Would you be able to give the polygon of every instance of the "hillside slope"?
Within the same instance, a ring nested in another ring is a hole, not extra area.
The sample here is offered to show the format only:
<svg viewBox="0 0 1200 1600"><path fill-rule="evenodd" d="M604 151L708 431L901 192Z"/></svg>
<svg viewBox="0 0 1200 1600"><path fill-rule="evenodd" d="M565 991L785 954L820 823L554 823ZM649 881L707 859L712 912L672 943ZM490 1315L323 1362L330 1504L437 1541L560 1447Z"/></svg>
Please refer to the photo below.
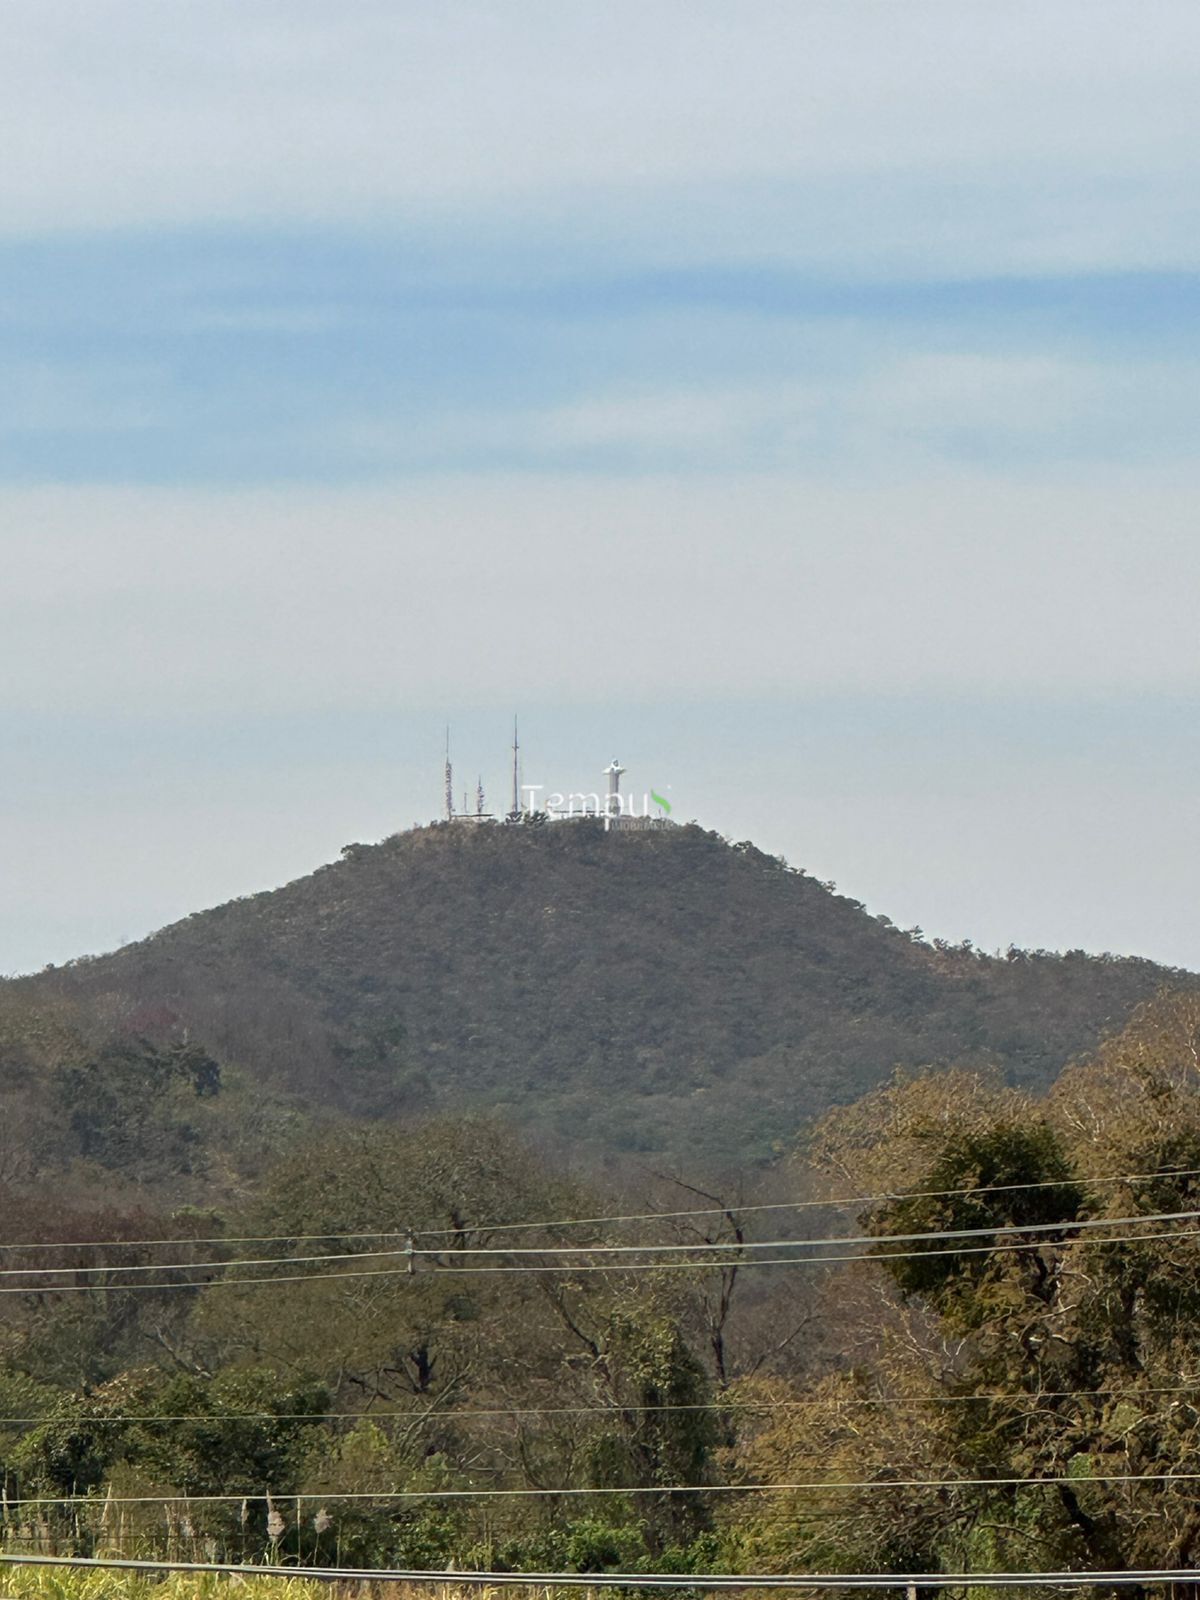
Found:
<svg viewBox="0 0 1200 1600"><path fill-rule="evenodd" d="M341 860L283 888L202 912L113 954L26 979L21 986L98 1004L146 1032L184 1024L221 1058L304 1103L393 1118L455 1105L496 1108L530 1131L582 1142L596 1153L642 1152L696 1168L764 1157L787 1141L810 1115L861 1093L903 1063L996 1062L1013 1081L1042 1085L1164 982L1197 982L1139 959L1016 953L1004 961L922 943L749 845L732 846L695 826L635 835L608 833L582 823L542 827L428 827L345 851Z"/></svg>

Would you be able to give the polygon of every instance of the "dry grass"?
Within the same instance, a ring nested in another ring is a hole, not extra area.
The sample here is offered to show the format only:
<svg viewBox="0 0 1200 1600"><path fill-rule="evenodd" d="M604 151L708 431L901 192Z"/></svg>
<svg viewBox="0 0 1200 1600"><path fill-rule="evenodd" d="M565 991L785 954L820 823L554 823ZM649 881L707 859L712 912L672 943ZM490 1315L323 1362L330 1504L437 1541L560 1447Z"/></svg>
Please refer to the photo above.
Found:
<svg viewBox="0 0 1200 1600"><path fill-rule="evenodd" d="M462 1586L364 1583L334 1583L308 1579L205 1574L172 1574L158 1578L150 1574L118 1570L7 1566L0 1573L0 1600L352 1600L464 1600L499 1600L499 1589ZM505 1587L502 1600L553 1600L555 1591L542 1587L515 1588Z"/></svg>

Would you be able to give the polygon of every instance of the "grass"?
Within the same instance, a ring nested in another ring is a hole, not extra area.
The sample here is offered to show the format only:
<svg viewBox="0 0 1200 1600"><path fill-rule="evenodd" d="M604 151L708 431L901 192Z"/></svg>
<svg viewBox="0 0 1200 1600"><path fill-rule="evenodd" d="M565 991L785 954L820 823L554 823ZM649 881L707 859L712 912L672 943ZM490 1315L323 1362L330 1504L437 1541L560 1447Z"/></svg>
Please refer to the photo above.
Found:
<svg viewBox="0 0 1200 1600"><path fill-rule="evenodd" d="M5 1565L0 1576L0 1595L5 1600L335 1600L376 1594L385 1600L498 1600L501 1591L493 1588L354 1582L339 1584L309 1579L206 1574L170 1574L160 1577L136 1571ZM503 1600L529 1600L533 1596L549 1600L555 1591L531 1586L528 1590L505 1587Z"/></svg>

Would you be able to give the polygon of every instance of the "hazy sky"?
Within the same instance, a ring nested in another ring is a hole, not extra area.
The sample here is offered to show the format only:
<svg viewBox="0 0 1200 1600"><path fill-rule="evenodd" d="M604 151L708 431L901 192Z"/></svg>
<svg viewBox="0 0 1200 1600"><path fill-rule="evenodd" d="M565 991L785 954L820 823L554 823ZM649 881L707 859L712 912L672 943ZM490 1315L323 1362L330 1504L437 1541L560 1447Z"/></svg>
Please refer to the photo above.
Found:
<svg viewBox="0 0 1200 1600"><path fill-rule="evenodd" d="M6 0L0 70L0 756L0 972L107 948L203 905L279 882L439 810L442 726L451 721L462 780L502 791L509 716L522 711L529 781L591 789L613 753L686 816L781 852L903 924L981 944L1120 949L1199 968L1200 609L1198 240L1200 8L1186 0L495 0Z"/></svg>

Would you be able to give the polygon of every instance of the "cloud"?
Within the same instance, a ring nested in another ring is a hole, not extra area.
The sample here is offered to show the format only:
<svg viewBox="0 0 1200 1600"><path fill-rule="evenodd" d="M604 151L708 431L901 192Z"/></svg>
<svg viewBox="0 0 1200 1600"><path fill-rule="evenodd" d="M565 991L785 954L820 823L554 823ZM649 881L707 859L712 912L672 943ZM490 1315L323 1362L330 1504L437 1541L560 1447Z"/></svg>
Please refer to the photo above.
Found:
<svg viewBox="0 0 1200 1600"><path fill-rule="evenodd" d="M988 250L1013 268L1196 260L1177 196L1195 179L1192 70L1200 19L1190 0L1140 0L1097 7L1089 0L1015 0L1005 7L948 6L939 0L753 0L734 9L715 0L586 0L566 8L519 0L500 8L461 0L430 8L384 0L222 0L173 8L166 28L160 0L8 0L6 35L0 217L9 233L275 218L295 222L472 219L477 229L570 217L569 231L616 246L632 232L664 259L702 252L724 257L905 256L911 270Z"/></svg>
<svg viewBox="0 0 1200 1600"><path fill-rule="evenodd" d="M785 382L772 373L733 385L718 368L704 383L602 386L566 401L536 404L508 401L486 410L464 393L458 404L423 414L374 411L329 418L315 437L296 445L296 460L310 461L318 449L360 474L440 468L472 473L499 464L540 471L570 468L632 473L669 469L703 473L801 470L820 479L911 479L960 460L1028 471L1078 470L1080 461L1187 459L1194 433L1195 363L1183 359L1109 360L951 349L873 350L861 330L839 331L835 358L824 341L823 371Z"/></svg>
<svg viewBox="0 0 1200 1600"><path fill-rule="evenodd" d="M137 715L332 707L500 702L557 691L581 703L644 695L690 697L828 692L1169 691L1197 686L1192 597L1200 581L1200 552L1192 536L1196 475L1095 471L1087 485L1013 484L961 468L915 486L841 487L780 474L718 479L493 476L466 483L422 479L380 490L195 493L139 490L7 491L1 498L8 614L0 648L0 705L32 713L120 706Z"/></svg>
<svg viewBox="0 0 1200 1600"><path fill-rule="evenodd" d="M0 245L0 276L11 288L0 314L9 381L0 400L0 477L15 481L238 483L375 481L425 472L570 471L598 472L798 470L847 479L911 476L953 460L1042 472L1110 460L1169 462L1191 454L1195 422L1197 281L1181 275L870 285L779 270L614 273L601 261L553 284L533 281L544 265L522 240L470 270L452 250L342 234L268 233Z"/></svg>
<svg viewBox="0 0 1200 1600"><path fill-rule="evenodd" d="M0 962L76 953L218 897L302 871L352 837L373 837L434 808L444 712L472 706L491 729L514 704L562 707L547 749L588 775L613 749L698 796L697 813L878 893L882 908L948 933L1192 950L1195 894L1174 846L1195 810L1195 766L1168 771L1195 720L1189 708L1142 735L1145 705L1200 693L1194 636L1196 312L1194 70L1200 15L1192 0L1013 0L1001 7L934 0L506 0L338 0L6 0L0 86L0 315L6 374L0 402L0 715L7 759ZM1139 695L1128 718L1088 724L1079 772L1051 772L1027 742L1058 750L1080 726L1075 707ZM1073 708L1025 743L1021 712L977 735L983 708L1016 697Z"/></svg>

